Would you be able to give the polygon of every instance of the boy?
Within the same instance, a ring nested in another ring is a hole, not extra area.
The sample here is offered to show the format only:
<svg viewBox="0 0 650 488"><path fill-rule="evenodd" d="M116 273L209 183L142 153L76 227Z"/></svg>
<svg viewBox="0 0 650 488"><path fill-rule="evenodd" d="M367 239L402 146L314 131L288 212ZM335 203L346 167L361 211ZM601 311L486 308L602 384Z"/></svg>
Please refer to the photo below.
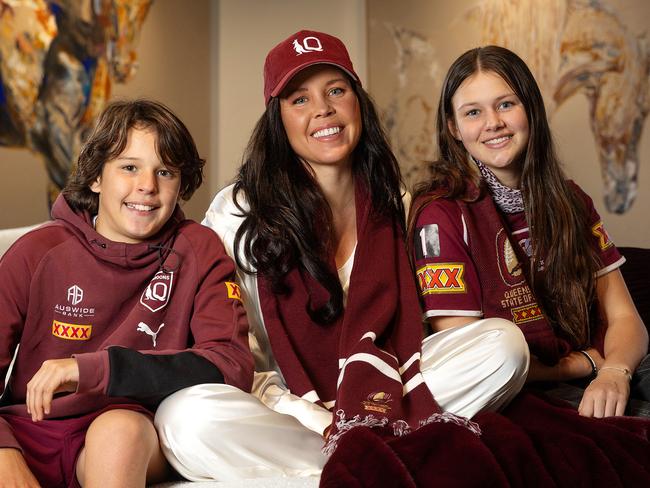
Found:
<svg viewBox="0 0 650 488"><path fill-rule="evenodd" d="M167 394L198 383L227 383L249 392L252 380L253 362L247 342L247 324L234 279L234 266L216 235L210 230L184 218L177 200L188 200L202 181L203 163L188 129L169 109L153 101L140 100L109 104L83 149L71 179L51 209L54 220L20 238L0 260L0 379L5 376L17 343L21 343L13 370L0 404L0 479L24 486L93 486L139 486L164 480L170 468L161 454L151 412Z"/></svg>

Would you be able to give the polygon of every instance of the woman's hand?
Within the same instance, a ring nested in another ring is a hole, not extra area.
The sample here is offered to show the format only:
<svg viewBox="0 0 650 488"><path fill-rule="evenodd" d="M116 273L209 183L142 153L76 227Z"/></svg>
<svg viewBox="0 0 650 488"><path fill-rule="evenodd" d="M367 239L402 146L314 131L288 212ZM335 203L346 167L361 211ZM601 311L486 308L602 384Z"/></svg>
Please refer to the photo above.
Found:
<svg viewBox="0 0 650 488"><path fill-rule="evenodd" d="M50 414L51 403L54 394L61 392L72 392L76 391L79 379L79 369L76 359L72 358L45 360L41 367L27 384L26 403L27 411L31 416L34 422L42 420L44 416Z"/></svg>
<svg viewBox="0 0 650 488"><path fill-rule="evenodd" d="M38 482L30 470L22 454L18 449L12 448L0 448L0 472L2 475L0 478L0 488L18 487L25 488L41 488Z"/></svg>
<svg viewBox="0 0 650 488"><path fill-rule="evenodd" d="M621 370L608 368L599 370L597 377L593 380L585 390L584 394L578 409L579 414L583 416L600 418L612 416L623 416L626 407L630 392L629 378L625 372Z"/></svg>

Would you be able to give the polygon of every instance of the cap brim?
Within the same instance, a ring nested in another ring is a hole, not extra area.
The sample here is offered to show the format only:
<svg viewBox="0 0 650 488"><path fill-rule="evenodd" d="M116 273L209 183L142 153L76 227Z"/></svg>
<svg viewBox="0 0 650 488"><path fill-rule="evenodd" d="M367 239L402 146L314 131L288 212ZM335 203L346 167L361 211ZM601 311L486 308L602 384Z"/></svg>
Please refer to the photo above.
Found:
<svg viewBox="0 0 650 488"><path fill-rule="evenodd" d="M360 83L360 81L356 74L340 64L332 62L331 60L324 60L312 59L300 65L299 65L285 74L270 93L270 97L277 97L282 91L293 77L299 72L308 67L319 64L325 64L333 66L342 70L348 74L354 80L358 83Z"/></svg>

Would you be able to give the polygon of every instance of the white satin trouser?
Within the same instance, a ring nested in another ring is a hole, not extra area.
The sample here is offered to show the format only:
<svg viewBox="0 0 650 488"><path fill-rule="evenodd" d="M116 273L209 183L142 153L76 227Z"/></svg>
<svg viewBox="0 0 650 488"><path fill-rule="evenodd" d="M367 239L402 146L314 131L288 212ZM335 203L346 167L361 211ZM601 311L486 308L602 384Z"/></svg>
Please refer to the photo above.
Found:
<svg viewBox="0 0 650 488"><path fill-rule="evenodd" d="M331 413L290 394L262 376L257 374L253 389L263 400L227 385L203 384L181 390L164 400L158 409L155 419L163 451L171 465L185 478L195 481L215 480L224 481L248 478L319 475L327 458L320 452L324 442L320 432L331 420ZM523 386L528 371L529 351L523 335L517 326L503 319L483 319L461 327L442 331L428 337L423 342L421 366L426 383L443 409L469 418L483 410L497 410L507 404Z"/></svg>

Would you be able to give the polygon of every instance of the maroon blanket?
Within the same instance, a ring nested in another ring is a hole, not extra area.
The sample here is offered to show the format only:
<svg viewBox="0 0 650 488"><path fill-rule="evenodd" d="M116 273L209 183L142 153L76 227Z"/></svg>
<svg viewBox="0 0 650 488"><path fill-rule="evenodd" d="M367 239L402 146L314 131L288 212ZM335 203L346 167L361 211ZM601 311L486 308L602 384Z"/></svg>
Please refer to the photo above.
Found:
<svg viewBox="0 0 650 488"><path fill-rule="evenodd" d="M625 417L594 419L581 417L571 408L545 400L531 393L521 393L502 414L488 413L480 414L473 419L480 425L482 434L478 437L453 424L431 424L407 436L386 442L369 429L355 429L342 437L338 447L324 468L320 486L325 488L346 487L560 487L650 487L650 421L641 418Z"/></svg>
<svg viewBox="0 0 650 488"><path fill-rule="evenodd" d="M441 411L424 382L420 369L421 327L420 309L413 275L407 256L400 227L395 222L379 218L371 212L371 203L365 191L357 186L355 198L357 217L357 244L350 282L348 299L344 315L334 324L323 326L314 323L307 312L307 304L322 304L327 297L326 292L308 273L295 269L287 275L285 282L290 290L288 294L274 295L267 279L259 278L258 285L262 312L276 360L292 393L331 408L335 414L326 451L332 452L340 435L353 427L369 426L380 432L383 437L401 436L430 422L456 422L473 429L468 421Z"/></svg>

